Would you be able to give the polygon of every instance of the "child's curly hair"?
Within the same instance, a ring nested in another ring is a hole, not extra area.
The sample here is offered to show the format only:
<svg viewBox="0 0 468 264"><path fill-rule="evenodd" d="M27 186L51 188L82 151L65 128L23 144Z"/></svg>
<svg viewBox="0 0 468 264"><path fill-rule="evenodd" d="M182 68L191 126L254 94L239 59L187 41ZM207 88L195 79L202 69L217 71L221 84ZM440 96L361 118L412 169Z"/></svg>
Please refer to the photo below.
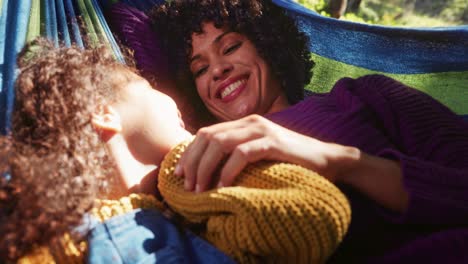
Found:
<svg viewBox="0 0 468 264"><path fill-rule="evenodd" d="M149 14L153 22L155 31L159 33L163 41L165 47L173 53L170 57L177 59L175 64L180 68L174 70L182 72L180 78L187 76L193 82L189 68L188 59L192 51L191 37L193 33L202 33L202 24L206 22L213 22L217 28L226 27L233 31L243 34L253 43L260 55L271 67L274 74L278 77L290 103L294 104L303 99L304 86L309 83L312 76L311 70L314 65L310 55L307 36L299 30L294 19L287 15L284 9L274 4L269 0L174 0L154 8Z"/></svg>
<svg viewBox="0 0 468 264"><path fill-rule="evenodd" d="M81 223L84 214L93 207L95 199L109 194L106 190L111 187L115 167L98 135L91 125L92 114L104 102L111 102L118 97L118 87L132 76L129 68L116 62L111 53L103 47L83 51L77 47L63 48L55 48L49 41L38 39L27 45L19 55L18 63L20 71L15 88L16 97L12 118L12 132L0 140L0 171L2 175L0 182L0 237L0 259L14 260L27 252L34 245L44 244Z"/></svg>

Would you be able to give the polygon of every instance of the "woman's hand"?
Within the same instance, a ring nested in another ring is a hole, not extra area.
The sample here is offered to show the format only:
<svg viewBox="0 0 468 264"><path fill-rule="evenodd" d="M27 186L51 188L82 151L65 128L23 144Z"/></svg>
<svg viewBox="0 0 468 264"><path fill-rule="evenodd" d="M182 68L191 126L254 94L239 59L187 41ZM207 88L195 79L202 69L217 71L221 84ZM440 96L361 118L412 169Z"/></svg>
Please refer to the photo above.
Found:
<svg viewBox="0 0 468 264"><path fill-rule="evenodd" d="M359 153L358 149L324 142L297 133L280 126L258 115L252 115L235 121L227 122L200 129L195 139L187 149L180 160L175 173L180 176L185 175L185 189L200 192L205 191L214 185L223 186L231 186L236 176L250 163L260 160L272 160L292 163L300 165L312 170L316 171L334 182L343 169L354 160Z"/></svg>

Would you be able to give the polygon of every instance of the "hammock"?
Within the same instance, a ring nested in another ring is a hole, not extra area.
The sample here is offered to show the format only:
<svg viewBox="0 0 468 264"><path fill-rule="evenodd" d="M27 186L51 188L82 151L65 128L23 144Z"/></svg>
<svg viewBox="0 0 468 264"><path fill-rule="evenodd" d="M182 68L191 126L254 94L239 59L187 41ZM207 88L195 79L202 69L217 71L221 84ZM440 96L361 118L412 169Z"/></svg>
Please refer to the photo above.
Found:
<svg viewBox="0 0 468 264"><path fill-rule="evenodd" d="M99 43L103 43L112 49L116 59L124 63L123 56L105 19L100 5L97 0L0 0L0 124L1 134L7 134L10 125L14 99L14 85L17 55L25 43L39 36L43 36L53 41L57 46L61 43L67 46L73 44L84 48L93 46Z"/></svg>
<svg viewBox="0 0 468 264"><path fill-rule="evenodd" d="M316 65L313 70L315 74L306 90L316 92L327 92L337 80L343 77L358 77L366 74L377 73L384 74L399 80L408 85L425 92L438 100L463 117L468 120L468 26L430 28L408 28L388 27L362 24L328 18L307 9L290 0L272 0L278 5L284 8L297 20L298 24L311 38L311 52ZM26 42L40 35L48 37L58 45L59 42L68 45L74 44L84 48L101 43L108 45L114 52L116 59L124 61L119 48L109 27L103 12L117 2L121 2L133 8L144 11L164 0L0 0L0 128L2 133L7 133L9 127L14 98L15 63L18 53Z"/></svg>

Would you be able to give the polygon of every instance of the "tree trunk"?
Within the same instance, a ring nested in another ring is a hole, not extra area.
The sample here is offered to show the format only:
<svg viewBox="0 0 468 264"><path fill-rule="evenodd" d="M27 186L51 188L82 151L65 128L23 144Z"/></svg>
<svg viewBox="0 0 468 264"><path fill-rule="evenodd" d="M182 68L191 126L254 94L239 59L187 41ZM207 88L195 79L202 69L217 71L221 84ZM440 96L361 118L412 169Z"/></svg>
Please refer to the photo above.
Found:
<svg viewBox="0 0 468 264"><path fill-rule="evenodd" d="M415 7L416 1L417 0L405 0L404 3L405 8L404 13L405 16L409 14L413 13Z"/></svg>
<svg viewBox="0 0 468 264"><path fill-rule="evenodd" d="M335 18L339 18L343 15L346 10L348 2L347 0L330 0L328 4L328 11L331 15L331 16Z"/></svg>
<svg viewBox="0 0 468 264"><path fill-rule="evenodd" d="M350 12L355 13L359 10L359 7L362 1L360 0L349 0L348 3L348 7L346 11L346 12Z"/></svg>

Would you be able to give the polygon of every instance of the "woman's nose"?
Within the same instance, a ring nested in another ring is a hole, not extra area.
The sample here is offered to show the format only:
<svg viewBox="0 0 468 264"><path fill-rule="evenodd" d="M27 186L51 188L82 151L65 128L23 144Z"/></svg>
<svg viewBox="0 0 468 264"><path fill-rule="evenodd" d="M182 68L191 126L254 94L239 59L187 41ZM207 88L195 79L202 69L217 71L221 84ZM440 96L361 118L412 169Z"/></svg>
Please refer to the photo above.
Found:
<svg viewBox="0 0 468 264"><path fill-rule="evenodd" d="M215 64L212 69L213 69L213 80L216 81L224 79L232 70L233 68L232 64L228 62L220 62L216 64Z"/></svg>

